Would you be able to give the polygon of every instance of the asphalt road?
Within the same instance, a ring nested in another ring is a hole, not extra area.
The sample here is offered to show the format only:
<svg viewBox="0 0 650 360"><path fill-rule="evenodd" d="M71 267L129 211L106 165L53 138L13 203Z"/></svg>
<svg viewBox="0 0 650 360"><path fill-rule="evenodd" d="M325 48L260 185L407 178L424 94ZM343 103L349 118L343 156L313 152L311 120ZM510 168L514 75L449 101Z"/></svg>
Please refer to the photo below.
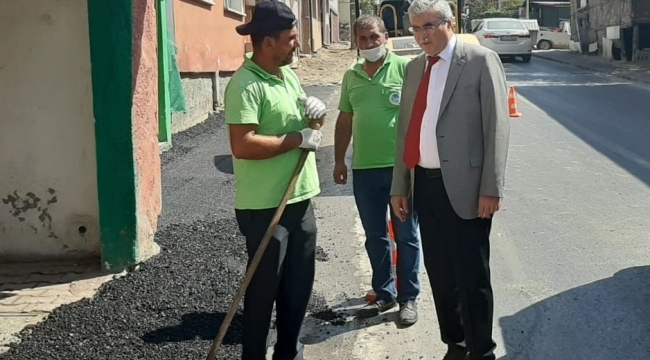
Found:
<svg viewBox="0 0 650 360"><path fill-rule="evenodd" d="M521 118L513 119L505 203L495 222L492 239L492 266L496 301L494 333L498 343L497 354L501 360L624 360L650 358L650 307L650 147L650 89L624 80L533 57L532 63L505 62L509 83L516 87ZM338 186L332 182L334 120L325 126L325 148L318 153L323 193L315 200L321 229L320 244L329 255L330 261L318 263L316 288L334 308L351 311L361 303L360 299L369 287L369 269L350 185ZM424 269L419 323L408 329L397 329L394 313L364 322L349 317L345 325L313 325L308 319L303 338L308 345L306 354L312 359L440 359L444 353ZM336 108L335 93L329 107ZM335 119L336 111L331 111L329 119Z"/></svg>

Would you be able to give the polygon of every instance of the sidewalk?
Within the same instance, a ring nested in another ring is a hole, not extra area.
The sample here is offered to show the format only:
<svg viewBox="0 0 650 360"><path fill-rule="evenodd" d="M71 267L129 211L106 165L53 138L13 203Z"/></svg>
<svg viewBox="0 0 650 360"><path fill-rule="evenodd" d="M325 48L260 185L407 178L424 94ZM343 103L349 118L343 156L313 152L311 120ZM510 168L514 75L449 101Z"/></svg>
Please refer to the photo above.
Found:
<svg viewBox="0 0 650 360"><path fill-rule="evenodd" d="M62 305L75 302L84 298L92 297L101 284L111 279L111 275L107 276L101 272L99 261L60 262L21 264L6 264L0 265L0 354L9 350L6 345L18 339L15 334L25 328L30 328L43 320L56 308Z"/></svg>
<svg viewBox="0 0 650 360"><path fill-rule="evenodd" d="M556 62L575 66L584 69L616 76L625 79L650 84L650 63L631 63L623 61L609 61L601 56L589 55L585 55L565 50L548 50L546 51L541 50L532 52L534 56Z"/></svg>

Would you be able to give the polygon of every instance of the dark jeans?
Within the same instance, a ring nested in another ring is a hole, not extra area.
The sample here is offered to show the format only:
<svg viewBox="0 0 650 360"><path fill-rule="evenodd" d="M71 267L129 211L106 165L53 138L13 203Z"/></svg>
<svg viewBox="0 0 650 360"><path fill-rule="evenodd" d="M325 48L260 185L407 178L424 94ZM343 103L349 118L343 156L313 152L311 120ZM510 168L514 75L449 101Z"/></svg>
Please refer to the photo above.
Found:
<svg viewBox="0 0 650 360"><path fill-rule="evenodd" d="M299 203L287 205L274 235L246 291L244 302L244 331L242 360L266 360L267 338L270 326L274 301L276 306L277 342L274 349L273 360L295 360L302 359L302 345L299 341L299 334L311 295L315 272L315 255L317 228L311 202L307 200ZM246 239L250 264L274 214L276 209L237 210L236 215L240 230Z"/></svg>
<svg viewBox="0 0 650 360"><path fill-rule="evenodd" d="M393 167L384 168L353 170L353 189L356 203L366 238L365 245L372 268L372 286L377 296L377 300L388 300L397 299L398 303L416 299L419 294L420 286L418 278L420 262L420 246L417 234L417 217L409 216L406 222L401 222L394 214L390 206L390 194ZM392 271L391 240L388 233L387 211L389 209L394 229L398 254L397 265L397 277L399 284L399 292L396 286L395 277ZM409 215L414 215L412 210Z"/></svg>
<svg viewBox="0 0 650 360"><path fill-rule="evenodd" d="M492 338L493 314L493 293L491 285L489 261L491 220L478 218L467 220L460 218L455 212L447 195L443 180L439 172L429 171L416 167L415 174L415 195L414 206L419 218L424 260L432 289L443 343L453 344L465 341L470 352L470 359L494 359L492 352L496 346Z"/></svg>

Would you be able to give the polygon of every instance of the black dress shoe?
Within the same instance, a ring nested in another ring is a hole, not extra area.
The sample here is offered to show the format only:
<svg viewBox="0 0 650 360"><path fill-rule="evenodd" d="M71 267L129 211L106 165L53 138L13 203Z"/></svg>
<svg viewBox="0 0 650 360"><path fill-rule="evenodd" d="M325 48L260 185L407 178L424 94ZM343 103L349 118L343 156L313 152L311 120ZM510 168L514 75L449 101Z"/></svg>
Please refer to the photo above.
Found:
<svg viewBox="0 0 650 360"><path fill-rule="evenodd" d="M468 349L465 347L458 345L453 344L455 345L450 345L448 346L448 350L446 354L443 359L444 360L465 360L469 359L468 353Z"/></svg>
<svg viewBox="0 0 650 360"><path fill-rule="evenodd" d="M361 318L367 318L376 316L393 308L398 304L395 300L387 301L383 300L379 300L373 303L369 303L364 306L357 311L357 316Z"/></svg>

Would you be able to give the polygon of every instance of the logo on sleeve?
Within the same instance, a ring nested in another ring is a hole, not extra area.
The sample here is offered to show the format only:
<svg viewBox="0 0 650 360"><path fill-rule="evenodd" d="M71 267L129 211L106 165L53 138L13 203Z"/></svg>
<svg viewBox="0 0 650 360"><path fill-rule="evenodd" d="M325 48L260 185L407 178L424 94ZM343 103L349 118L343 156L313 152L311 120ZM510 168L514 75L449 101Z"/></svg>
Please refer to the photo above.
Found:
<svg viewBox="0 0 650 360"><path fill-rule="evenodd" d="M401 93L399 92L394 92L389 95L389 100L391 104L395 105L399 105L401 100Z"/></svg>

